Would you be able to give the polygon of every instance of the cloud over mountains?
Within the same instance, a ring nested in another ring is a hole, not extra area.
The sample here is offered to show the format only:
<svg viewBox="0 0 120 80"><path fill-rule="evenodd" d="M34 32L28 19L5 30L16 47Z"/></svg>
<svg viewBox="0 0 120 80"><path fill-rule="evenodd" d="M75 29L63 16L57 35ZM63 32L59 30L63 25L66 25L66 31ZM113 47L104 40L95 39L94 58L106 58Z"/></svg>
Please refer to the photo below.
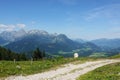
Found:
<svg viewBox="0 0 120 80"><path fill-rule="evenodd" d="M12 31L18 29L22 29L26 27L26 25L24 24L0 24L0 31Z"/></svg>

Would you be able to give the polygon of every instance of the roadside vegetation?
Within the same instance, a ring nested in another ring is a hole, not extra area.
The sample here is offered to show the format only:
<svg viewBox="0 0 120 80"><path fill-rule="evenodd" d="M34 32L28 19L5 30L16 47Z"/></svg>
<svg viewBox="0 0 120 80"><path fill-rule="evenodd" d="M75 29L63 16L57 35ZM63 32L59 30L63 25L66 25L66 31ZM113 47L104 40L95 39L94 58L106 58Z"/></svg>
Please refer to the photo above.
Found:
<svg viewBox="0 0 120 80"><path fill-rule="evenodd" d="M77 59L73 58L69 58L58 57L51 59L44 59L36 61L15 61L17 62L11 61L0 61L0 75L1 79L3 77L7 77L13 75L26 75L38 73L46 71L53 69L60 68L58 67L63 67L63 65L61 64L69 63L69 62L74 64L83 63L86 61L90 61L97 60L97 58L75 58Z"/></svg>
<svg viewBox="0 0 120 80"><path fill-rule="evenodd" d="M87 73L87 74L81 76L76 80L120 80L120 61L119 63L115 63L104 66L96 69L92 71Z"/></svg>
<svg viewBox="0 0 120 80"><path fill-rule="evenodd" d="M115 63L107 65L104 66L96 69L90 72L88 72L88 73L81 76L76 80L120 80L120 61L119 63ZM120 59L120 54L116 55L113 56L107 58L111 59Z"/></svg>

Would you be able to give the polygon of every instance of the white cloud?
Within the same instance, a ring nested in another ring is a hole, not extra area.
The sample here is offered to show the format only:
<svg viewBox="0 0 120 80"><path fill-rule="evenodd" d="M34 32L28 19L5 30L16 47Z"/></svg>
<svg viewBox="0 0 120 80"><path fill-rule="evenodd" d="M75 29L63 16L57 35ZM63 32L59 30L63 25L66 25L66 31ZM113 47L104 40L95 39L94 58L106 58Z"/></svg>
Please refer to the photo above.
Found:
<svg viewBox="0 0 120 80"><path fill-rule="evenodd" d="M24 24L17 24L17 27L21 28L25 28L26 25Z"/></svg>
<svg viewBox="0 0 120 80"><path fill-rule="evenodd" d="M96 34L89 35L88 39L89 37L90 39L105 38L120 38L120 4L113 4L109 5L103 6L96 8L95 8L91 10L86 13L85 20L92 23L93 21L95 24L99 24L95 27L99 27L98 26L104 31L99 32L101 33L97 32ZM103 28L106 27L105 29ZM100 27L99 25L100 23ZM104 26L101 26L102 25Z"/></svg>
<svg viewBox="0 0 120 80"><path fill-rule="evenodd" d="M93 9L88 12L86 17L84 18L88 21L90 21L95 20L101 18L106 19L110 20L108 19L113 19L111 20L120 18L120 13L119 15L120 11L120 4L111 4L113 5L108 5L96 8Z"/></svg>
<svg viewBox="0 0 120 80"><path fill-rule="evenodd" d="M15 29L15 25L10 25L0 24L0 31L11 31Z"/></svg>
<svg viewBox="0 0 120 80"><path fill-rule="evenodd" d="M0 24L0 31L12 31L18 29L25 28L26 25L24 24Z"/></svg>

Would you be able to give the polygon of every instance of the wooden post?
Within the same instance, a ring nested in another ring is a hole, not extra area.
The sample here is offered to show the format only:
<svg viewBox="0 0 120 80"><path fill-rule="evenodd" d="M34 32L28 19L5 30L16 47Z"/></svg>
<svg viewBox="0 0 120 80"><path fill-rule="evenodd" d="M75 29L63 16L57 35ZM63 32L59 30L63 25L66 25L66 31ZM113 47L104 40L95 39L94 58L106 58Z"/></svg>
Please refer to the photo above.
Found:
<svg viewBox="0 0 120 80"><path fill-rule="evenodd" d="M31 66L33 62L33 58L31 58Z"/></svg>
<svg viewBox="0 0 120 80"><path fill-rule="evenodd" d="M14 59L14 65L16 63L16 59Z"/></svg>

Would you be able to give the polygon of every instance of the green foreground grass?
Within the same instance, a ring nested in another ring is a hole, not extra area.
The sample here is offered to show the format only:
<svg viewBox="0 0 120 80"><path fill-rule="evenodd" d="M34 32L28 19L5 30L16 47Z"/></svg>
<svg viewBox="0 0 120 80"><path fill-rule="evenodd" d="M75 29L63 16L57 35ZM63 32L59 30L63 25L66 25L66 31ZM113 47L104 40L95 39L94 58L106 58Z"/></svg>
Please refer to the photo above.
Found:
<svg viewBox="0 0 120 80"><path fill-rule="evenodd" d="M75 62L82 63L86 61L98 60L96 59L98 58L76 58L78 59L70 58L60 58L56 59L43 60L37 61L33 61L31 65L31 61L18 61L15 63L12 61L0 61L0 78L5 77L7 77L13 75L19 75L23 74L21 75L26 75L38 73L46 71L53 69L55 69L59 67L63 67L61 65L66 63L73 62L73 63Z"/></svg>
<svg viewBox="0 0 120 80"><path fill-rule="evenodd" d="M88 74L83 75L76 80L120 80L120 61L119 63L115 63L104 66L96 69L92 71L87 73Z"/></svg>

